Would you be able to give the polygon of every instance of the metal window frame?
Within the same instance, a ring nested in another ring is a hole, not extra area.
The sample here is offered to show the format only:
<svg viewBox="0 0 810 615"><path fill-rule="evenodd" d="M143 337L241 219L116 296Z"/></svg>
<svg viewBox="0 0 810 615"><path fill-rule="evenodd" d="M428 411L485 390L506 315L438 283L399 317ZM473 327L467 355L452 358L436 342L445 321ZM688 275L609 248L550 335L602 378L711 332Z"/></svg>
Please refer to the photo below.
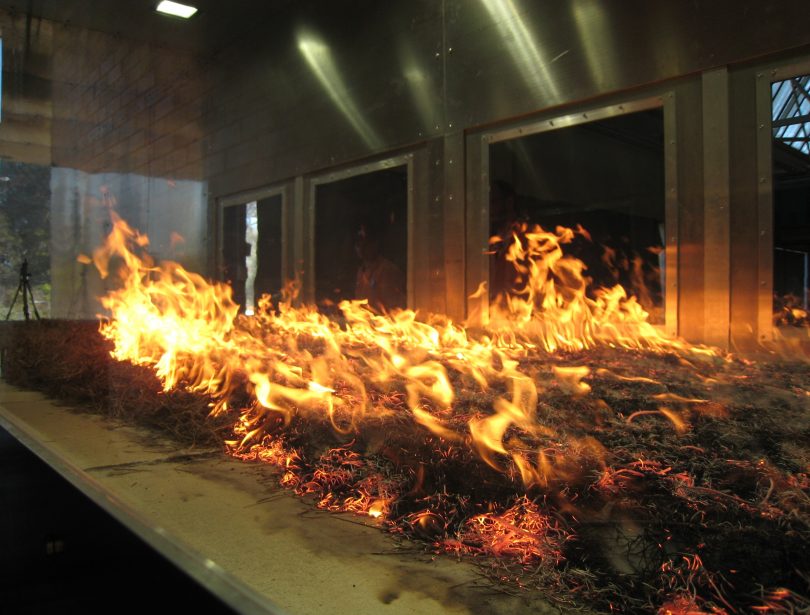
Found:
<svg viewBox="0 0 810 615"><path fill-rule="evenodd" d="M305 231L296 237L296 261L303 263L304 285L304 302L315 304L315 281L317 274L315 267L315 230L317 197L317 187L370 173L405 166L407 177L406 270L406 307L410 309L414 308L414 269L416 237L414 232L415 220L415 209L414 188L416 180L414 175L416 152L405 153L339 169L296 179L296 192L302 200L301 205L297 210L301 216L306 215L305 221L299 218L297 227Z"/></svg>
<svg viewBox="0 0 810 615"><path fill-rule="evenodd" d="M482 281L489 285L489 260L485 253L488 248L489 220L490 145L497 143L655 108L662 108L664 117L665 259L665 330L674 335L678 333L678 258L679 246L678 179L676 139L677 134L675 98L673 91L658 95L590 108L579 112L528 121L522 123L468 135L467 140L467 187L468 201L467 216L466 291L470 296ZM481 298L467 298L467 316L479 325L489 320L489 301L486 293Z"/></svg>
<svg viewBox="0 0 810 615"><path fill-rule="evenodd" d="M756 77L756 148L758 187L757 203L758 253L757 334L759 342L772 341L777 335L778 328L773 322L774 236L773 160L772 151L773 129L772 104L772 83L810 74L810 56L798 60L794 59L788 62L757 72Z"/></svg>
<svg viewBox="0 0 810 615"><path fill-rule="evenodd" d="M222 270L224 265L223 249L224 245L224 210L228 207L241 205L260 200L277 196L281 196L281 281L290 280L290 265L288 257L289 234L288 229L288 223L291 218L292 194L292 182L283 182L273 185L236 193L216 198L216 221L217 227L216 250L216 257L215 261L217 277Z"/></svg>

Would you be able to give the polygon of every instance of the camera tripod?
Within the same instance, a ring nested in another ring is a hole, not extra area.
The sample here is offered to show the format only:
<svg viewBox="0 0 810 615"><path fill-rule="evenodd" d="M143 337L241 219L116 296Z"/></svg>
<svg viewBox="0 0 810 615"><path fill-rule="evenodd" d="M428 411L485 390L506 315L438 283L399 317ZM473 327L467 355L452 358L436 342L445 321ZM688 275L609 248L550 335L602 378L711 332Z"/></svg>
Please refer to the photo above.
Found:
<svg viewBox="0 0 810 615"><path fill-rule="evenodd" d="M30 320L29 305L29 295L30 297L30 304L38 321L40 316L36 307L33 294L30 283L31 274L28 270L27 258L21 265L19 283L13 299L7 313L5 320L9 321L13 308L18 298L22 293L23 311L26 322Z"/></svg>

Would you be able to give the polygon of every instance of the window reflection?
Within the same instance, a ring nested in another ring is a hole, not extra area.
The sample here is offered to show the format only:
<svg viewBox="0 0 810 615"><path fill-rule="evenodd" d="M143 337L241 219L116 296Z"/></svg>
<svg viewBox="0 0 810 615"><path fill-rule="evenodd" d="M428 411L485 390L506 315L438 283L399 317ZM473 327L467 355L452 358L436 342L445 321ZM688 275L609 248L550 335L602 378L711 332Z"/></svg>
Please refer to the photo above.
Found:
<svg viewBox="0 0 810 615"><path fill-rule="evenodd" d="M43 316L50 315L51 271L51 235L50 231L51 167L0 160L0 305L3 311L0 318L19 319L24 318L21 267L27 261L27 283L31 290L28 296L32 315L34 309Z"/></svg>
<svg viewBox="0 0 810 615"><path fill-rule="evenodd" d="M407 166L399 166L318 185L315 196L315 299L325 310L334 310L340 301L348 299L367 299L371 307L379 311L406 307L405 287L407 260Z"/></svg>

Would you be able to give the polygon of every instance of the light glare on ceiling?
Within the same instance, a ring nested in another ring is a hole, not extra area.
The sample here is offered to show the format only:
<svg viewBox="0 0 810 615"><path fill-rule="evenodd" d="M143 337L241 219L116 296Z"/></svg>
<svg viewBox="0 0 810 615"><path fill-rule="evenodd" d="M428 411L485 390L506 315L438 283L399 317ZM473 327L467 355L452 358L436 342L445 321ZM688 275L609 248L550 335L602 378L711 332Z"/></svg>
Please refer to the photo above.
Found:
<svg viewBox="0 0 810 615"><path fill-rule="evenodd" d="M157 7L156 10L162 13L187 19L197 12L197 8L195 7L167 0L162 0Z"/></svg>

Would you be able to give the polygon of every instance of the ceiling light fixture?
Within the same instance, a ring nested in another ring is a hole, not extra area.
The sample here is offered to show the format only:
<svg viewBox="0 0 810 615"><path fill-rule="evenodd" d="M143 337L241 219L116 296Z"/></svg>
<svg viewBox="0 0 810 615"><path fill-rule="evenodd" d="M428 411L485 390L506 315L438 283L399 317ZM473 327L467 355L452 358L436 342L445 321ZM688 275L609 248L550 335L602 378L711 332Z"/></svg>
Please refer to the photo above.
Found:
<svg viewBox="0 0 810 615"><path fill-rule="evenodd" d="M192 6L183 4L169 0L162 0L158 5L156 9L158 12L173 16L179 17L187 19L196 13L198 9Z"/></svg>

